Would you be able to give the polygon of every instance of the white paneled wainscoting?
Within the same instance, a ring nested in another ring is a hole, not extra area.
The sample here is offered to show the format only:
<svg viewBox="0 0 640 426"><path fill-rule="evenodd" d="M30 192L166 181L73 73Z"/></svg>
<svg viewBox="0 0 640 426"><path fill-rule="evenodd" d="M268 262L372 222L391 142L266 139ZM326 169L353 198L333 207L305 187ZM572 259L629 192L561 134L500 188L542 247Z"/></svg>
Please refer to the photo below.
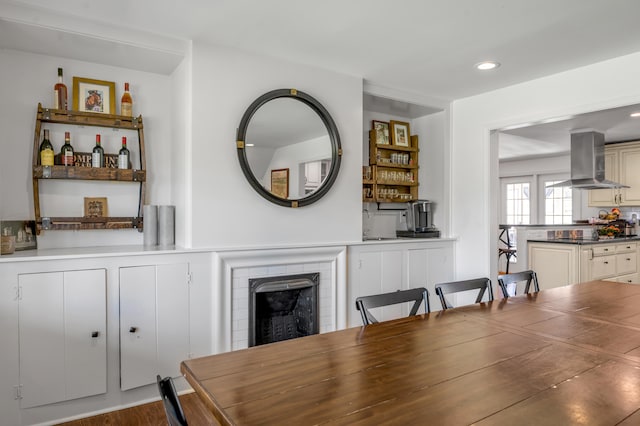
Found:
<svg viewBox="0 0 640 426"><path fill-rule="evenodd" d="M306 273L319 273L319 329L321 333L342 329L347 326L347 285L346 281L347 267L346 246L292 248L282 249L218 252L214 255L214 284L212 305L217 312L213 312L212 319L214 323L212 328L214 349L216 353L247 348L249 329L249 280L256 278L275 277Z"/></svg>

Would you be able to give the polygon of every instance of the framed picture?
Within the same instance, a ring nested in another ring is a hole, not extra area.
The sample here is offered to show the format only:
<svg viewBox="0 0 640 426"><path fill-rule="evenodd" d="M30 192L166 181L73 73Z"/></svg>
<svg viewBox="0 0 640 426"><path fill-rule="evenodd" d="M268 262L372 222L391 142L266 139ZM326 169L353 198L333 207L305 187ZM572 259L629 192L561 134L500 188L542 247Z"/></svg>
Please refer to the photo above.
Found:
<svg viewBox="0 0 640 426"><path fill-rule="evenodd" d="M275 195L283 199L287 199L289 194L289 168L283 169L275 169L271 171L271 192Z"/></svg>
<svg viewBox="0 0 640 426"><path fill-rule="evenodd" d="M34 220L16 220L14 221L0 221L0 227L2 236L13 236L15 239L14 251L33 250L37 249L36 230L36 225Z"/></svg>
<svg viewBox="0 0 640 426"><path fill-rule="evenodd" d="M83 78L73 76L73 109L77 111L102 113L107 114L116 114L115 99L115 83L113 82Z"/></svg>
<svg viewBox="0 0 640 426"><path fill-rule="evenodd" d="M107 198L105 197L91 198L93 197L84 197L84 217L107 217L108 215Z"/></svg>
<svg viewBox="0 0 640 426"><path fill-rule="evenodd" d="M391 130L392 144L397 146L404 147L410 147L410 124L406 122L394 121L392 120L390 123Z"/></svg>
<svg viewBox="0 0 640 426"><path fill-rule="evenodd" d="M386 122L374 120L372 122L372 128L375 132L375 138L376 144L386 145L390 145L389 136L389 122Z"/></svg>

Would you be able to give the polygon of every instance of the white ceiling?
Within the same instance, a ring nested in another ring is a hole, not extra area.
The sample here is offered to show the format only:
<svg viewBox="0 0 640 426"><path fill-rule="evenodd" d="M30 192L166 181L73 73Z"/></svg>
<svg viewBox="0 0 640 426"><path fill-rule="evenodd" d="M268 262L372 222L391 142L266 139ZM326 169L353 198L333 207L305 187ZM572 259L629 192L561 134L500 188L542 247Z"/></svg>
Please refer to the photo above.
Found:
<svg viewBox="0 0 640 426"><path fill-rule="evenodd" d="M418 94L436 100L451 101L620 56L640 51L640 0L326 0L322 1L296 0L68 0L53 2L49 0L0 0L0 47L11 36L1 31L13 21L44 27L65 27L71 36L82 35L110 40L117 39L118 27L137 34L141 43L158 47L158 54L173 57L184 40L222 45L328 69L364 78L365 84ZM498 60L502 65L494 71L480 72L472 67L482 60ZM540 136L531 130L517 136L538 140ZM551 132L552 128L537 128L542 132Z"/></svg>

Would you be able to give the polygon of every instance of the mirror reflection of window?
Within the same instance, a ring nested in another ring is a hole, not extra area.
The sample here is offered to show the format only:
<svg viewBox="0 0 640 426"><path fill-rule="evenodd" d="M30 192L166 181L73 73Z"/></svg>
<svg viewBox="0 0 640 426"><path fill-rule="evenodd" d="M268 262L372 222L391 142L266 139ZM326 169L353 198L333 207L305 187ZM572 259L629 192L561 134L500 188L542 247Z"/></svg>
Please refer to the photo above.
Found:
<svg viewBox="0 0 640 426"><path fill-rule="evenodd" d="M303 186L304 191L300 196L308 195L317 189L324 181L328 174L331 163L331 158L308 162L304 163L304 182Z"/></svg>

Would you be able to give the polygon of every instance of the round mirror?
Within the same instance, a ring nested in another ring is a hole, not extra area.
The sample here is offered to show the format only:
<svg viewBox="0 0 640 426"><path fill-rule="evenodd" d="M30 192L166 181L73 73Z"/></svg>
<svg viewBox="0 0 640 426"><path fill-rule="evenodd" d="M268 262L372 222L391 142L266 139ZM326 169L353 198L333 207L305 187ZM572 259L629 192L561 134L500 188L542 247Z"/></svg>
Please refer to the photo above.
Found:
<svg viewBox="0 0 640 426"><path fill-rule="evenodd" d="M342 153L338 131L334 121L324 107L315 99L306 93L292 89L277 89L262 95L251 104L243 116L238 129L237 140L237 151L241 167L248 181L261 196L274 203L289 207L301 207L317 201L329 190L337 177Z"/></svg>

